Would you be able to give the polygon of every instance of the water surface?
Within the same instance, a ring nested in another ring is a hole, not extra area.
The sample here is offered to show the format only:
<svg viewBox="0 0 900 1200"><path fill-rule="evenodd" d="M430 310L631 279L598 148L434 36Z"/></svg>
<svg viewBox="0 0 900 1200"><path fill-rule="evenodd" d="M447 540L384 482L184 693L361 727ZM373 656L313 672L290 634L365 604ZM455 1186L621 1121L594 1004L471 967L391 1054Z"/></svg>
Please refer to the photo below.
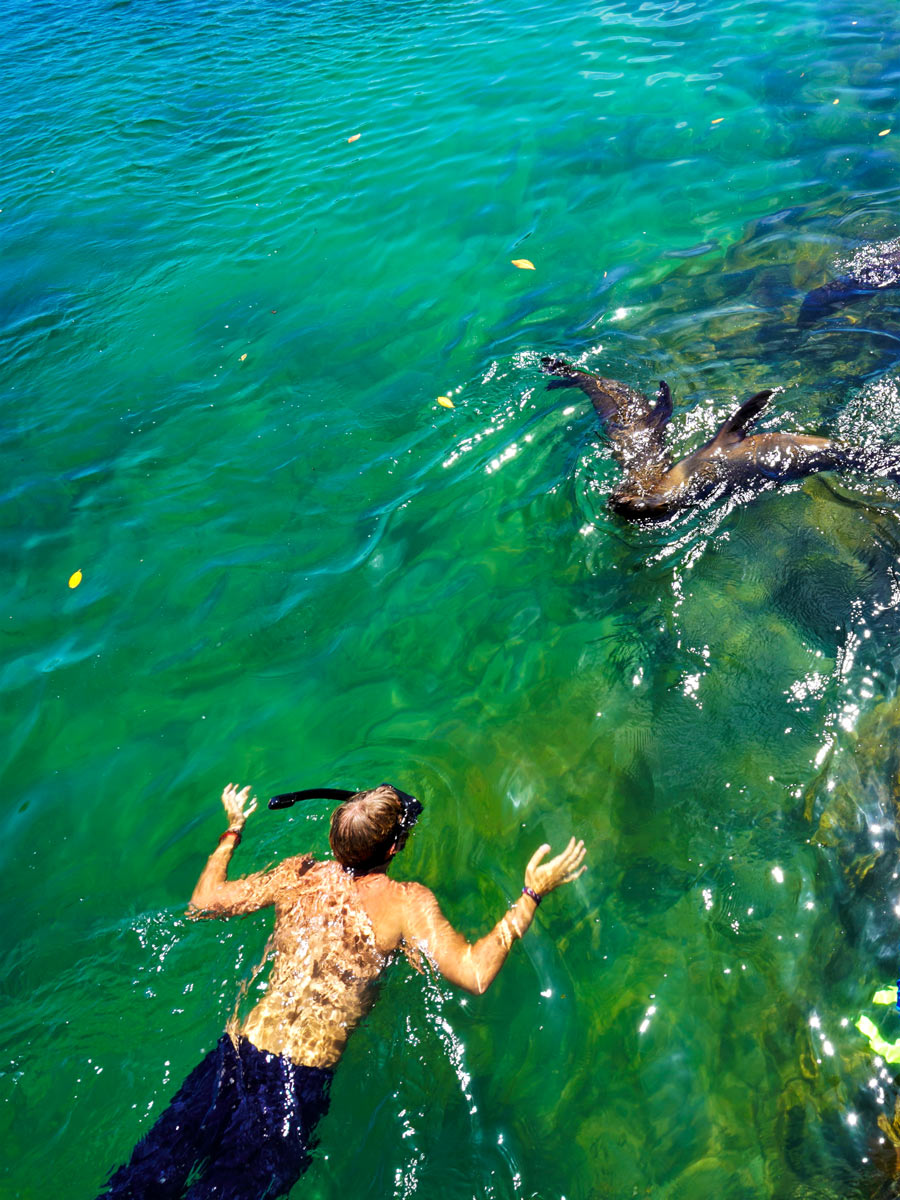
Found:
<svg viewBox="0 0 900 1200"><path fill-rule="evenodd" d="M894 804L900 491L877 481L822 476L738 506L724 500L650 532L621 524L604 507L617 472L581 394L546 391L538 358L552 351L651 391L664 376L676 397L672 447L693 450L742 398L766 386L783 386L767 425L883 440L895 436L900 403L897 295L878 295L800 332L798 304L862 244L897 237L897 15L875 0L619 3L195 3L9 1L4 11L0 450L5 611L2 666L4 1034L0 1081L6 1196L92 1196L215 1039L265 942L269 918L193 926L183 905L222 825L217 795L230 779L271 791L394 780L423 797L427 812L397 869L434 887L453 922L476 935L514 899L533 848L578 834L590 844L591 873L547 903L490 993L475 1000L396 965L339 1070L315 1165L295 1191L308 1196L741 1198L870 1195L879 1116L898 1093L852 1025L866 1011L893 1041L900 1023L869 1000L897 971ZM255 817L234 860L239 872L326 842L325 807Z"/></svg>

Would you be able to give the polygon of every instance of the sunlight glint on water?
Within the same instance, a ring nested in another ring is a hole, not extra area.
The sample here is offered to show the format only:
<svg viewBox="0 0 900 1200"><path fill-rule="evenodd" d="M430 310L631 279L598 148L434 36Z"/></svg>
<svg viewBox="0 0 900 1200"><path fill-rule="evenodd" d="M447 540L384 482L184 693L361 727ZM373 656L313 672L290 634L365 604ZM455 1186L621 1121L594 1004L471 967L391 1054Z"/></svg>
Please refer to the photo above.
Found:
<svg viewBox="0 0 900 1200"><path fill-rule="evenodd" d="M185 922L183 906L220 829L219 791L231 779L260 790L395 779L424 797L426 812L398 870L435 888L450 919L475 935L520 891L523 866L539 842L584 836L593 868L570 893L552 898L488 995L474 1000L397 964L338 1072L315 1163L295 1192L314 1197L657 1197L663 1200L870 1195L896 1085L853 1026L865 1012L893 1042L899 1018L870 999L897 975L897 487L825 475L742 504L726 498L651 531L618 523L605 507L618 473L582 395L547 391L539 356L556 353L651 392L666 377L677 401L670 443L679 455L708 439L739 397L778 386L771 426L877 441L896 436L898 298L888 291L800 331L800 300L867 245L897 238L897 15L872 1L457 5L101 2L62 3L7 4L0 92L5 118L0 267L5 644L0 676L5 775L3 1140L10 1197L93 1196L220 1032L267 939L267 915L221 925ZM241 872L327 842L325 808L300 815L256 814L234 862Z"/></svg>

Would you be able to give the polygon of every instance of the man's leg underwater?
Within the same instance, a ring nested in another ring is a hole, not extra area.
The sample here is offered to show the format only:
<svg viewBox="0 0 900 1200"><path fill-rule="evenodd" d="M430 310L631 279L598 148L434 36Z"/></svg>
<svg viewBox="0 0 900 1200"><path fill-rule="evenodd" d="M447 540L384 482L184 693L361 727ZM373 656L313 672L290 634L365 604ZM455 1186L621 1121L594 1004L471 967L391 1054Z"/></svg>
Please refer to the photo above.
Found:
<svg viewBox="0 0 900 1200"><path fill-rule="evenodd" d="M332 1071L297 1065L276 1054L260 1051L245 1038L237 1044L240 1061L240 1101L220 1135L217 1151L204 1172L188 1189L184 1200L270 1200L286 1194L310 1165L314 1128L328 1109Z"/></svg>
<svg viewBox="0 0 900 1200"><path fill-rule="evenodd" d="M145 1136L136 1145L129 1161L113 1173L99 1200L174 1200L181 1196L190 1174L214 1155L222 1127L228 1124L237 1101L234 1088L237 1057L231 1037L224 1035L217 1045L189 1075L169 1105Z"/></svg>

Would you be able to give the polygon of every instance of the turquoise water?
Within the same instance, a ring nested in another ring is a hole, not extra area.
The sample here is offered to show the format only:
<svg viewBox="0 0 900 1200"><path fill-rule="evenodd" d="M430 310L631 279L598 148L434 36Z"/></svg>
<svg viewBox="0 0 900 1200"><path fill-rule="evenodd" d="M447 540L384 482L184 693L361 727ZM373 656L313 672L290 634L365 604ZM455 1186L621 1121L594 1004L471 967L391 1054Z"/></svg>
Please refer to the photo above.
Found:
<svg viewBox="0 0 900 1200"><path fill-rule="evenodd" d="M768 425L890 439L900 418L897 293L871 298L803 333L794 327L799 302L861 244L898 236L898 14L879 2L435 3L12 3L4 5L0 297L2 525L5 609L2 667L4 1009L0 1085L5 1197L92 1196L217 1036L265 941L269 917L198 927L183 920L185 901L222 825L218 794L230 779L273 790L394 780L423 796L427 813L397 868L434 888L452 920L472 935L486 930L516 894L533 848L578 834L590 845L591 872L548 902L488 995L474 1000L397 965L339 1069L315 1164L294 1193L315 1197L780 1198L870 1196L881 1184L878 1114L892 1113L897 1088L852 1026L860 1011L900 1038L900 1019L869 1001L897 973L897 632L900 490L877 481L818 477L738 507L725 500L650 532L621 524L604 507L617 472L581 394L546 391L538 357L552 351L651 391L665 375L677 400L671 440L679 453L699 445L741 396L783 385ZM241 873L325 841L325 810L255 816L234 862Z"/></svg>

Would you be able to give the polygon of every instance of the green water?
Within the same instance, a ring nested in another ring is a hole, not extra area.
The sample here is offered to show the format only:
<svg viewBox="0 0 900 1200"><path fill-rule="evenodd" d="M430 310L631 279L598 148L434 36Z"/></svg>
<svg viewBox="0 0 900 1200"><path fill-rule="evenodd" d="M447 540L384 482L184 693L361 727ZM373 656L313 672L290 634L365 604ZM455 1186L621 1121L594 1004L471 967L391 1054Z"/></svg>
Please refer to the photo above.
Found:
<svg viewBox="0 0 900 1200"><path fill-rule="evenodd" d="M737 507L725 500L651 532L621 524L604 507L617 470L580 393L546 391L538 357L559 352L650 391L664 374L677 400L670 441L680 454L708 437L739 396L783 384L769 425L890 439L900 419L897 293L872 298L804 333L793 326L800 300L860 244L898 236L898 13L875 0L622 3L196 3L6 1L0 91L4 116L0 260L3 838L2 1196L92 1197L217 1036L264 943L270 917L192 926L182 910L223 822L217 795L233 779L260 791L393 780L423 797L427 811L397 870L434 888L450 918L471 935L485 931L519 890L525 862L539 842L585 837L591 872L550 900L488 995L472 999L397 964L338 1072L316 1160L296 1196L689 1200L864 1196L878 1188L876 1116L892 1112L897 1090L852 1026L861 1010L898 1038L900 1019L868 1002L897 972L896 706L900 491L876 481L820 477ZM288 852L326 849L325 807L255 815L234 864L243 873Z"/></svg>

